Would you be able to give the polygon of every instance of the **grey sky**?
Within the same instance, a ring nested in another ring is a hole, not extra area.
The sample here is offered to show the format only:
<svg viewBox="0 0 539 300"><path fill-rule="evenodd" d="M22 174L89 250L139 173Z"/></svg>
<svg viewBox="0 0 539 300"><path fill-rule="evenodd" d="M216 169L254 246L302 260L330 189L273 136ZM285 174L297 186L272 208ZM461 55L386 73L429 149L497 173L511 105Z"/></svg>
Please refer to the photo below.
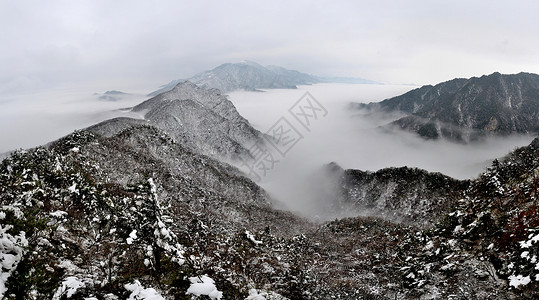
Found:
<svg viewBox="0 0 539 300"><path fill-rule="evenodd" d="M539 17L539 1L276 1L132 1L54 1L0 0L0 95L65 86L95 86L101 92L108 89L132 90L137 89L148 91L173 79L188 77L226 62L236 62L246 59L265 64L274 64L314 74L325 75L356 76L384 82L431 84L457 77L471 77L494 72L513 73L523 71L539 73Z"/></svg>

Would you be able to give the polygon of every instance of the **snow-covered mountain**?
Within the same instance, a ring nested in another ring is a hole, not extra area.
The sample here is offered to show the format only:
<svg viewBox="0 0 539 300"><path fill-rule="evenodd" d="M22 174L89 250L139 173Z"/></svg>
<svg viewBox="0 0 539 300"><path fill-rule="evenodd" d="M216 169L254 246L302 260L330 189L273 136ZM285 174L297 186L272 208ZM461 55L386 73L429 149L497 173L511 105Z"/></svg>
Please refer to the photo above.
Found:
<svg viewBox="0 0 539 300"><path fill-rule="evenodd" d="M325 182L333 182L332 186L326 186L326 189L333 189L332 193L328 200L336 214L374 216L380 217L390 221L429 227L451 210L453 203L464 195L464 191L470 186L469 180L457 180L439 173L432 173L421 169L404 167L396 168L386 168L373 172L349 169L345 170L336 164L332 163L322 169Z"/></svg>
<svg viewBox="0 0 539 300"><path fill-rule="evenodd" d="M148 100L133 108L143 119L117 118L71 134L44 147L15 151L0 163L0 299L195 299L199 296L215 299L534 299L538 297L539 214L536 207L539 195L539 139L499 160L476 180L458 181L443 175L410 168L391 168L374 172L344 170L333 163L326 167L324 176L339 193L334 209L369 209L368 216L338 219L330 222L316 223L275 208L276 200L239 170L216 158L226 157L244 149L243 142L260 137L218 90L204 89L187 82L179 84L171 91Z"/></svg>
<svg viewBox="0 0 539 300"><path fill-rule="evenodd" d="M216 88L224 92L228 92L236 90L246 90L253 91L259 89L272 89L276 88L293 89L298 85L307 85L317 83L348 83L377 84L379 83L361 78L341 77L317 76L304 73L294 70L290 70L279 66L270 65L265 67L255 62L249 61L245 61L238 63L225 63L211 70L202 72L188 79L186 79L202 87ZM154 96L170 90L179 83L185 81L184 79L178 79L170 82L159 89L149 94L149 96Z"/></svg>
<svg viewBox="0 0 539 300"><path fill-rule="evenodd" d="M357 108L386 112L399 112L408 115L393 122L390 126L412 131L428 139L445 138L458 141L467 141L474 140L486 135L535 134L539 133L539 75L527 73L508 75L494 73L489 75L467 79L455 79L432 86L428 85L411 91L399 96L377 103L353 105Z"/></svg>
<svg viewBox="0 0 539 300"><path fill-rule="evenodd" d="M196 152L225 159L236 159L243 154L248 153L248 149L256 143L265 143L263 135L252 127L247 120L241 117L229 99L218 90L202 88L190 82L180 82L171 90L151 98L132 108L132 112L141 114L145 120L125 118L119 118L105 121L88 129L107 137L135 124L150 124L164 131L180 143Z"/></svg>
<svg viewBox="0 0 539 300"><path fill-rule="evenodd" d="M190 81L202 87L211 88L215 88L225 92L236 90L250 90L279 88L296 88L296 85L309 84L320 82L316 77L303 73L275 66L271 66L265 67L257 63L248 61L237 63L225 63L211 70L202 72L188 79ZM184 81L180 79L172 81L158 90L150 94L150 96L156 95L169 90L179 82Z"/></svg>

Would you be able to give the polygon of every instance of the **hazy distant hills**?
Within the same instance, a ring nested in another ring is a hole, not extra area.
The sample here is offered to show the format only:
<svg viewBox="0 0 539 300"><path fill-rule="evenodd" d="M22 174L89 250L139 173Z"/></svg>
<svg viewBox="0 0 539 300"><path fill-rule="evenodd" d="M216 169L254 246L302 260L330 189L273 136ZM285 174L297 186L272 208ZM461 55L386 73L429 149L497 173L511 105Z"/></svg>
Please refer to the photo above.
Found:
<svg viewBox="0 0 539 300"><path fill-rule="evenodd" d="M428 85L411 91L402 95L385 100L379 103L361 104L355 105L359 108L385 112L400 112L408 115L395 121L390 125L415 132L428 139L444 138L460 141L470 141L485 135L532 134L539 132L539 75L527 73L522 73L511 75L503 75L499 73L466 79L455 79L432 86Z"/></svg>
<svg viewBox="0 0 539 300"><path fill-rule="evenodd" d="M360 78L346 77L321 77L283 68L284 67L270 65L265 67L255 62L248 61L237 63L225 63L211 70L205 71L190 78L188 80L202 87L216 88L224 92L236 90L249 90L281 88L282 89L294 89L298 85L305 85L317 83L327 83L331 82L338 83L353 83L376 84L376 82ZM180 79L171 82L161 87L160 89L149 94L150 97L172 89L176 84L186 80Z"/></svg>
<svg viewBox="0 0 539 300"><path fill-rule="evenodd" d="M120 100L125 96L130 95L128 94L120 91L114 90L110 90L112 91L106 91L106 92L102 94L96 93L93 95L98 96L99 101L100 100L107 101L116 101Z"/></svg>

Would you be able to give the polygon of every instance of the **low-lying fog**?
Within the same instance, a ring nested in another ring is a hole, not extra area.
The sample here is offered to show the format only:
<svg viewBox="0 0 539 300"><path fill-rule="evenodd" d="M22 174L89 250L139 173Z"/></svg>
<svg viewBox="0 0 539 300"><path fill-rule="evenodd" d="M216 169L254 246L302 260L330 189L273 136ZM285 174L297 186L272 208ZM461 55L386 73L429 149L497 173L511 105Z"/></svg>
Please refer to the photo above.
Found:
<svg viewBox="0 0 539 300"><path fill-rule="evenodd" d="M77 129L81 129L110 118L127 114L119 109L134 106L149 97L141 93L131 94L111 95L117 98L117 101L103 100L98 99L102 94L96 94L97 90L83 90L74 88L70 89L55 90L27 95L12 96L1 99L0 104L0 157L6 152L21 148L25 149L45 144L68 134ZM106 91L98 91L102 93Z"/></svg>
<svg viewBox="0 0 539 300"><path fill-rule="evenodd" d="M492 159L503 156L515 148L529 143L533 137L493 138L481 143L466 145L440 141L426 141L412 134L401 132L397 134L384 133L376 128L387 123L391 119L374 119L347 108L350 102L373 102L399 95L415 87L409 86L342 84L319 84L310 86L301 86L295 90L267 90L263 92L253 92L239 91L230 93L229 97L241 114L248 119L255 128L265 132L282 117L287 118L292 126L305 137L293 146L279 162L260 182L263 187L292 210L308 216L320 215L323 219L331 216L324 215L329 196L321 196L320 190L313 187L322 183L312 181L312 175L325 164L335 162L345 169L350 168L374 171L385 167L398 166L418 167L431 171L437 171L458 178L472 178L478 175ZM0 158L4 152L20 148L28 148L47 143L72 132L116 116L134 116L119 109L133 106L149 98L142 93L112 96L118 97L117 101L100 100L96 91L73 89L6 98L0 100ZM327 115L312 121L308 132L287 112L307 91L328 111Z"/></svg>
<svg viewBox="0 0 539 300"><path fill-rule="evenodd" d="M300 211L307 215L323 213L323 204L317 203L326 201L309 192L313 188L309 183L311 174L328 162L335 162L345 169L349 168L374 171L385 167L400 166L417 167L442 173L459 179L474 178L487 167L492 159L503 156L515 148L529 143L534 137L491 138L483 142L467 145L443 141L427 141L412 134L403 132L396 134L384 133L376 128L389 122L389 119L374 119L348 108L349 102L375 102L407 92L415 87L409 86L383 85L335 84L318 84L310 86L301 86L296 90L266 90L262 92L237 91L229 93L230 100L234 103L241 115L248 119L255 128L265 132L282 117L286 117L297 130L304 136L266 176L262 176L261 185L294 211ZM287 110L306 92L308 92L329 111L326 116L313 121L308 131L296 122Z"/></svg>

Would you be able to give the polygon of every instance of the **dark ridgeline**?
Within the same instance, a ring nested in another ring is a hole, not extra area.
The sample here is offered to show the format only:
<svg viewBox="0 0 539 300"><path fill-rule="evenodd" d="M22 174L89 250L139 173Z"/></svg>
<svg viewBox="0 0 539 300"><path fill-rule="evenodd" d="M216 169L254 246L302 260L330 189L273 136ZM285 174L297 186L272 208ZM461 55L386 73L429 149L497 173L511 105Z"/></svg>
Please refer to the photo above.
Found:
<svg viewBox="0 0 539 300"><path fill-rule="evenodd" d="M457 141L467 142L494 135L501 136L513 134L537 134L539 130L539 75L527 73L522 73L511 75L503 75L499 73L466 79L455 79L432 86L428 85L411 91L399 96L376 103L353 105L357 108L381 112L399 112L407 115L386 126L412 131L427 139L435 139L442 138Z"/></svg>

